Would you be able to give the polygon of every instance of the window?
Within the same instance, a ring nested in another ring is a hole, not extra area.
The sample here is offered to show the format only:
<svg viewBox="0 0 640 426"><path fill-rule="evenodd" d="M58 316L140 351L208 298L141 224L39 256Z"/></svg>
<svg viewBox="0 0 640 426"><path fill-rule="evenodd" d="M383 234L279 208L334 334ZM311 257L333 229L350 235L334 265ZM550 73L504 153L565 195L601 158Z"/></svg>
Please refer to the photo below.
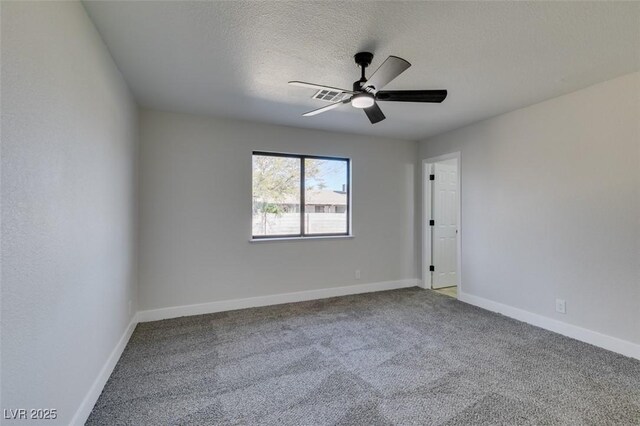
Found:
<svg viewBox="0 0 640 426"><path fill-rule="evenodd" d="M342 236L349 235L350 229L349 217L350 207L350 159L261 152L253 152L253 179L252 235L254 239L284 237Z"/></svg>

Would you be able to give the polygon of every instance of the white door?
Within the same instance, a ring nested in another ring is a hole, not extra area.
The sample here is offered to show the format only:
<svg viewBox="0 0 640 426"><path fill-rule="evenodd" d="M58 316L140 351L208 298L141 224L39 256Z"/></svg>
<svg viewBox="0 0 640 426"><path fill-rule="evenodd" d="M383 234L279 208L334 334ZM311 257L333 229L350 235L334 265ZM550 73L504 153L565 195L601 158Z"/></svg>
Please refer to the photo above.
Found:
<svg viewBox="0 0 640 426"><path fill-rule="evenodd" d="M434 178L432 190L432 217L434 223L432 227L432 263L434 270L432 277L432 288L441 288L457 285L457 228L458 198L457 194L458 182L457 164L456 159L434 164Z"/></svg>

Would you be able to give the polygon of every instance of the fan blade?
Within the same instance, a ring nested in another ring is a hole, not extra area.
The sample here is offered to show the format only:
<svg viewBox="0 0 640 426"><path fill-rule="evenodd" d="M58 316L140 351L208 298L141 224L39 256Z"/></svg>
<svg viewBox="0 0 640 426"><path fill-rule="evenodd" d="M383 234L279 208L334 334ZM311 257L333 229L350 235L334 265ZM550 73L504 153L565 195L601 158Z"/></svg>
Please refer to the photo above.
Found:
<svg viewBox="0 0 640 426"><path fill-rule="evenodd" d="M306 117L311 116L312 116L331 110L343 104L350 102L350 98L342 101L331 104L324 107L307 112L302 115Z"/></svg>
<svg viewBox="0 0 640 426"><path fill-rule="evenodd" d="M376 100L379 101L412 102L424 102L441 103L447 96L447 90L410 90L406 91L379 91L376 95Z"/></svg>
<svg viewBox="0 0 640 426"><path fill-rule="evenodd" d="M368 108L365 108L364 111L372 124L378 123L386 118L377 103L374 103L374 105Z"/></svg>
<svg viewBox="0 0 640 426"><path fill-rule="evenodd" d="M367 81L364 85L364 87L371 87L375 90L380 90L412 65L409 62L401 58L394 56L389 56Z"/></svg>
<svg viewBox="0 0 640 426"><path fill-rule="evenodd" d="M349 90L322 85L298 81L289 81L288 84L299 87L315 89L316 90L329 90L344 93L355 94L356 92Z"/></svg>

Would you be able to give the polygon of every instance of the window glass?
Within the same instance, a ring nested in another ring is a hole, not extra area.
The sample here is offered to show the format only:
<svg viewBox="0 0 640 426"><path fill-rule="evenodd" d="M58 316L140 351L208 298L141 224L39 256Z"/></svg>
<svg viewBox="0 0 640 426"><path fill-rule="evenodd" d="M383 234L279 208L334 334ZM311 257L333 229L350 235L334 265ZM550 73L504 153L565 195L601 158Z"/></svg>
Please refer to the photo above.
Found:
<svg viewBox="0 0 640 426"><path fill-rule="evenodd" d="M334 234L343 234L348 232L348 218L347 214L348 196L348 169L346 160L305 158L305 204L304 233L311 235Z"/></svg>
<svg viewBox="0 0 640 426"><path fill-rule="evenodd" d="M301 159L281 156L253 155L253 236L296 236L301 234L300 203L300 181Z"/></svg>
<svg viewBox="0 0 640 426"><path fill-rule="evenodd" d="M253 190L252 211L252 238L297 237L331 235L348 235L350 231L349 213L350 191L350 159L261 152L253 152L252 192Z"/></svg>

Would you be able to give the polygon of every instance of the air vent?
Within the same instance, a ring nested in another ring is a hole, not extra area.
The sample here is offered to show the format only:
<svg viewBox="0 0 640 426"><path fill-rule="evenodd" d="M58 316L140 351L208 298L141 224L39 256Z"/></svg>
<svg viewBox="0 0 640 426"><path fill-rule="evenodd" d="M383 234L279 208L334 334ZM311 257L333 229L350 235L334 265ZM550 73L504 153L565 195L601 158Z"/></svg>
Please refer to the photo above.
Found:
<svg viewBox="0 0 640 426"><path fill-rule="evenodd" d="M327 90L320 90L315 93L311 98L320 100L332 103L341 101L348 97L347 93L335 91Z"/></svg>

